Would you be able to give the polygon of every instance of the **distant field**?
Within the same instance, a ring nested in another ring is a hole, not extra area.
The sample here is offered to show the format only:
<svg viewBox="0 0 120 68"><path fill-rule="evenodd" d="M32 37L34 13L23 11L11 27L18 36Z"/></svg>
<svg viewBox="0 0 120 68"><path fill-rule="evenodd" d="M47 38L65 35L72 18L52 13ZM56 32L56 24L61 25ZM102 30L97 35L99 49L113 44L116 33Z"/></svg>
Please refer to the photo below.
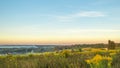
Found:
<svg viewBox="0 0 120 68"><path fill-rule="evenodd" d="M46 52L50 51L49 52L54 50L55 46L51 45L0 45L0 54L15 54L13 55L18 54L34 53Z"/></svg>

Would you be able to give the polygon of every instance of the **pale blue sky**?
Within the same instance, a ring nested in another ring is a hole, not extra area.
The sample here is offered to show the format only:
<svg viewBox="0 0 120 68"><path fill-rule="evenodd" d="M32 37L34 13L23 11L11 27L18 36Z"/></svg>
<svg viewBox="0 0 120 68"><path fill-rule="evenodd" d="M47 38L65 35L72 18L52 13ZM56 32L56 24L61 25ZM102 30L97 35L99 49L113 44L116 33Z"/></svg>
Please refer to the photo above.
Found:
<svg viewBox="0 0 120 68"><path fill-rule="evenodd" d="M1 44L6 44L6 42L11 42L11 44L13 44L17 42L13 40L17 40L18 44L20 43L24 43L21 41L26 41L25 44L31 44L30 42L32 41L33 44L59 44L84 43L92 43L92 41L89 40L91 40L95 41L97 39L96 43L97 42L105 42L109 39L114 40L118 42L120 41L120 0L0 0L0 37ZM73 39L75 41L74 42L71 40L69 39ZM22 40L25 38L27 40ZM32 39L32 40L28 40L28 39Z"/></svg>

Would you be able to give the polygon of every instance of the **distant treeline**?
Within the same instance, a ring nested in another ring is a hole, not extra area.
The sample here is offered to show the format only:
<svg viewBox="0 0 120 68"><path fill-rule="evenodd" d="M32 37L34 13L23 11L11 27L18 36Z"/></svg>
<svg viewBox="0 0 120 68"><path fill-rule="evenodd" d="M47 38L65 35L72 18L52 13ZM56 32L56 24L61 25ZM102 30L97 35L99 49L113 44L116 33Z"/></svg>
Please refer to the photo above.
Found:
<svg viewBox="0 0 120 68"><path fill-rule="evenodd" d="M67 46L56 46L55 49L58 50L68 49L81 48L107 48L108 46L108 44L101 43L99 44L78 44ZM116 48L117 47L120 47L120 43L115 43Z"/></svg>

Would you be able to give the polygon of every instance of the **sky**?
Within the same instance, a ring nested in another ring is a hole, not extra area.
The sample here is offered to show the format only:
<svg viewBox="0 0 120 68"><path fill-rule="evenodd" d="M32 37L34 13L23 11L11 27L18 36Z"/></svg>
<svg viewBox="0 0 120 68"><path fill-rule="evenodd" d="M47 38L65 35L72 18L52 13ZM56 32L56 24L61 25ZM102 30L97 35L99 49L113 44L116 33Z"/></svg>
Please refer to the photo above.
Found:
<svg viewBox="0 0 120 68"><path fill-rule="evenodd" d="M0 0L0 44L75 44L94 43L107 43L108 40L112 40L116 42L120 42L120 0Z"/></svg>

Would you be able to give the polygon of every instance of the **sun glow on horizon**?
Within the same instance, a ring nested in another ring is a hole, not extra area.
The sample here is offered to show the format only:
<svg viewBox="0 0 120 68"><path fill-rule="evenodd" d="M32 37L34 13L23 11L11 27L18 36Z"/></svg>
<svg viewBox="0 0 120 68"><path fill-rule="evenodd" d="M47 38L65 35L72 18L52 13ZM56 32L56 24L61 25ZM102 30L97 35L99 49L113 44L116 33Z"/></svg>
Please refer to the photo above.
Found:
<svg viewBox="0 0 120 68"><path fill-rule="evenodd" d="M118 42L120 41L119 37L120 33L119 35L119 30L92 30L88 29L90 30L65 30L61 31L63 30L59 31L61 30L57 31L51 31L53 33L49 33L50 31L48 33L43 32L45 33L41 35L40 33L40 35L38 34L39 35L33 34L27 34L21 35L23 34L7 35L9 36L5 35L1 35L0 42L0 44L79 44L94 43L107 43L107 39L108 40L110 39L115 41Z"/></svg>

